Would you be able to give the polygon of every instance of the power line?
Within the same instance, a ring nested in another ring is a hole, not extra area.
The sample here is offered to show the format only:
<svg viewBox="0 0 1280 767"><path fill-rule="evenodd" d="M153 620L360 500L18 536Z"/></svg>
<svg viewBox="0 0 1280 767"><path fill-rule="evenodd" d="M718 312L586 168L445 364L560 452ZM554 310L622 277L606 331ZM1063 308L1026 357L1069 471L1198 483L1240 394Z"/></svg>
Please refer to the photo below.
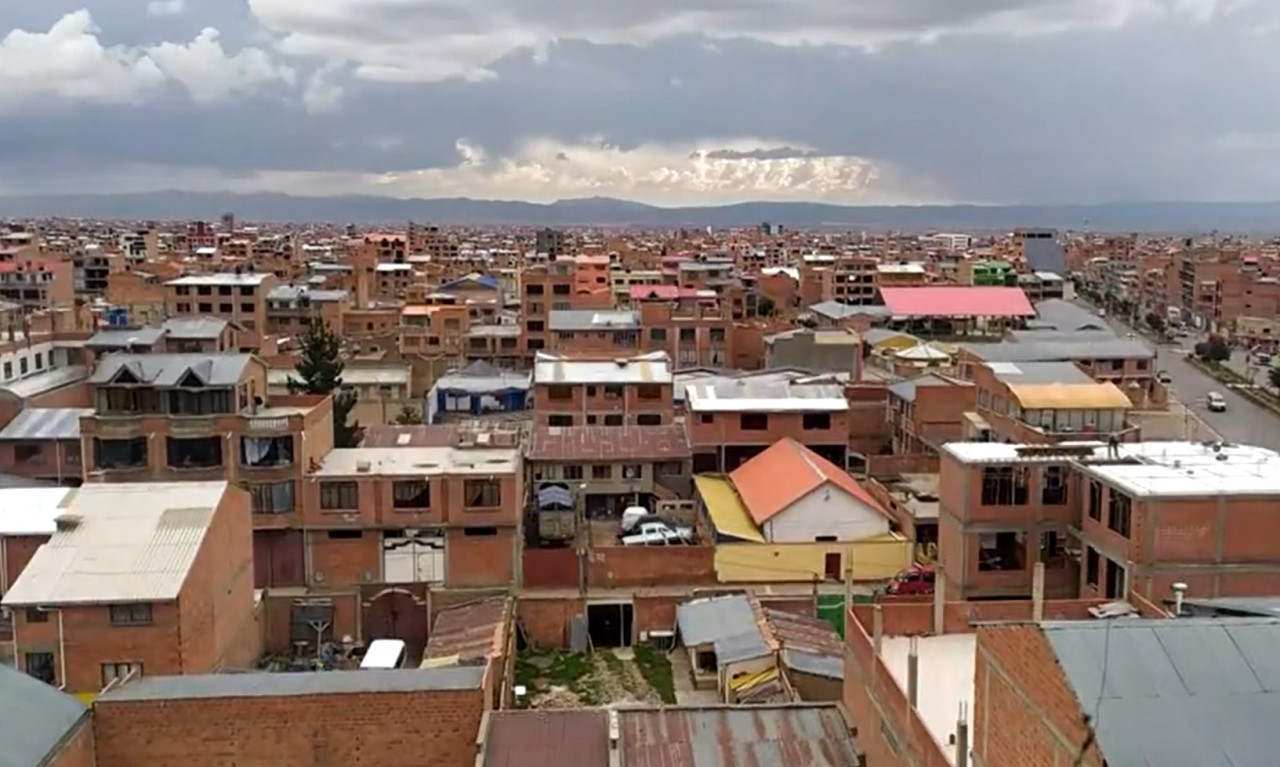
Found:
<svg viewBox="0 0 1280 767"><path fill-rule="evenodd" d="M1089 750L1096 741L1096 723L1100 715L1100 707L1105 694L1105 690L1108 674L1110 657L1109 650L1113 621L1108 619L1104 633L1104 653L1097 697L1094 703L1092 714L1086 712L1081 719L1086 729L1086 735L1080 746L1072 767L1082 767Z"/></svg>

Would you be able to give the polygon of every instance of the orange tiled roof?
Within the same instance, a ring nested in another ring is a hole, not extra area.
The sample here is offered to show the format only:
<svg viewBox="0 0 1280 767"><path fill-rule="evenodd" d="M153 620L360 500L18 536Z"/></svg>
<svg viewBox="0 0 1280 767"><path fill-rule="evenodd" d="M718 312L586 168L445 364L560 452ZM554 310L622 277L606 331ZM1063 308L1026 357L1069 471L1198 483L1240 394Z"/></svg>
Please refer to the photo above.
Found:
<svg viewBox="0 0 1280 767"><path fill-rule="evenodd" d="M793 439L785 437L732 472L729 476L745 507L757 524L763 524L808 493L828 482L832 483L870 508L888 516L881 504L846 472Z"/></svg>

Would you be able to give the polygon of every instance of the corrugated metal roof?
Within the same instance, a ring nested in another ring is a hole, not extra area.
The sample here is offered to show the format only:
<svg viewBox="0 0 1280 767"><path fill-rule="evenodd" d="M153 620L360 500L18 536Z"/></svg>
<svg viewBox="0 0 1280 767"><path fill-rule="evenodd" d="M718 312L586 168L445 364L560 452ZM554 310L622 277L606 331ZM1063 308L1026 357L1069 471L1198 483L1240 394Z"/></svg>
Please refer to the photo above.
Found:
<svg viewBox="0 0 1280 767"><path fill-rule="evenodd" d="M685 388L684 399L688 410L696 412L844 412L850 408L842 386L836 383L752 377L722 378L716 377L688 384Z"/></svg>
<svg viewBox="0 0 1280 767"><path fill-rule="evenodd" d="M637 330L640 326L640 317L639 312L627 310L586 310L553 310L548 313L547 327L551 332L564 331L598 331L605 332L614 331Z"/></svg>
<svg viewBox="0 0 1280 767"><path fill-rule="evenodd" d="M937 376L932 373L897 382L887 387L890 394L906 402L915 402L918 388L922 386L944 386L967 385Z"/></svg>
<svg viewBox="0 0 1280 767"><path fill-rule="evenodd" d="M712 525L717 533L746 541L762 543L766 540L739 497L731 481L726 477L706 475L696 475L694 479L695 486L710 519Z"/></svg>
<svg viewBox="0 0 1280 767"><path fill-rule="evenodd" d="M836 657L814 653L801 649L784 649L782 653L783 663L787 668L797 672L832 679L842 680L844 676L844 657Z"/></svg>
<svg viewBox="0 0 1280 767"><path fill-rule="evenodd" d="M215 507L220 503L228 485L225 481L209 482L93 484L78 488L67 504L66 513L78 519L76 526L56 531L45 545L40 547L2 600L3 605L28 605L162 601L175 599L199 550Z"/></svg>
<svg viewBox="0 0 1280 767"><path fill-rule="evenodd" d="M533 379L536 384L670 384L673 380L670 358L664 351L613 359L583 359L567 358L540 352L535 359Z"/></svg>
<svg viewBox="0 0 1280 767"><path fill-rule="evenodd" d="M494 657L502 653L510 602L504 596L443 609L434 619L423 658L440 658L456 656L460 663L465 664Z"/></svg>
<svg viewBox="0 0 1280 767"><path fill-rule="evenodd" d="M836 705L797 706L796 705L643 710L625 709L618 711L620 767L724 767L728 765L768 765L772 767L845 767L856 764L858 751L843 715Z"/></svg>
<svg viewBox="0 0 1280 767"><path fill-rule="evenodd" d="M1095 380L1072 361L1054 361L1040 362L1032 361L1030 362L986 362L986 367L991 370L997 380L1011 384L1056 383L1091 383Z"/></svg>
<svg viewBox="0 0 1280 767"><path fill-rule="evenodd" d="M0 440L21 440L25 441L46 440L63 440L80 439L80 417L94 414L93 409L77 408L29 408L20 412L0 433Z"/></svg>
<svg viewBox="0 0 1280 767"><path fill-rule="evenodd" d="M674 424L654 426L576 426L568 427L542 426L533 428L529 459L536 461L567 461L621 463L627 461L682 461L692 456L686 433L682 426Z"/></svg>
<svg viewBox="0 0 1280 767"><path fill-rule="evenodd" d="M172 318L165 321L161 326L167 337L177 340L216 340L223 332L229 324L227 320L213 317L193 317L191 318Z"/></svg>
<svg viewBox="0 0 1280 767"><path fill-rule="evenodd" d="M138 382L160 387L177 387L190 372L205 386L229 387L238 383L253 357L247 354L139 354L117 353L108 356L99 361L89 380L90 384L108 384L117 378L124 370Z"/></svg>
<svg viewBox="0 0 1280 767"><path fill-rule="evenodd" d="M377 692L407 692L476 689L482 684L484 667L450 667L434 669L404 669L283 673L244 673L142 677L108 691L95 700L95 706L114 702L257 697L282 697L295 695L355 694Z"/></svg>
<svg viewBox="0 0 1280 767"><path fill-rule="evenodd" d="M75 698L25 674L0 664L0 732L0 767L37 767L45 762L60 745L63 740L88 713L86 707Z"/></svg>
<svg viewBox="0 0 1280 767"><path fill-rule="evenodd" d="M757 626L755 630L744 633L719 637L713 643L713 648L718 664L723 664L769 657L774 652L765 641Z"/></svg>
<svg viewBox="0 0 1280 767"><path fill-rule="evenodd" d="M1015 362L1075 360L1136 359L1153 359L1156 355L1152 348L1140 340L1110 337L1091 341L1071 341L1053 342L1021 341L1014 343L962 343L960 347L981 360Z"/></svg>
<svg viewBox="0 0 1280 767"><path fill-rule="evenodd" d="M6 384L3 389L19 399L24 400L84 381L89 375L88 368L81 366L70 366L53 369Z"/></svg>
<svg viewBox="0 0 1280 767"><path fill-rule="evenodd" d="M1045 383L1007 384L1010 394L1024 410L1060 410L1130 409L1133 402L1112 382L1092 383Z"/></svg>
<svg viewBox="0 0 1280 767"><path fill-rule="evenodd" d="M1110 767L1149 767L1153 765L1196 765L1200 767L1260 767L1277 764L1275 729L1280 713L1280 620L1243 618L1047 623L1042 628L1084 713L1093 716L1098 746Z"/></svg>
<svg viewBox="0 0 1280 767"><path fill-rule="evenodd" d="M712 644L719 662L723 663L766 656L771 652L748 597L742 593L694 600L678 605L676 617L682 643L686 646Z"/></svg>
<svg viewBox="0 0 1280 767"><path fill-rule="evenodd" d="M166 333L161 327L122 329L100 331L86 341L84 346L91 349L150 347L157 343Z"/></svg>
<svg viewBox="0 0 1280 767"><path fill-rule="evenodd" d="M508 711L492 712L489 717L489 728L485 739L483 767L606 767L609 763L609 726L607 713L602 710L548 710L544 711Z"/></svg>
<svg viewBox="0 0 1280 767"><path fill-rule="evenodd" d="M1035 311L1021 288L985 286L928 286L924 287L885 287L881 289L882 299L890 314L896 317L1023 317L1035 316Z"/></svg>

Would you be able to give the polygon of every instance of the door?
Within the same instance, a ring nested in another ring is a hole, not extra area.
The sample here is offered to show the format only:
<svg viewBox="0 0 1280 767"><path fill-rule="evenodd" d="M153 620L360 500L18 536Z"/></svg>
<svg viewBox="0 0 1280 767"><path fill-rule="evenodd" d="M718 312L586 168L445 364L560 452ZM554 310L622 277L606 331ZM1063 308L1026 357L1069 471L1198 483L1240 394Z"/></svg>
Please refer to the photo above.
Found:
<svg viewBox="0 0 1280 767"><path fill-rule="evenodd" d="M842 558L840 552L828 552L825 556L824 568L826 580L841 580L843 576L842 569Z"/></svg>

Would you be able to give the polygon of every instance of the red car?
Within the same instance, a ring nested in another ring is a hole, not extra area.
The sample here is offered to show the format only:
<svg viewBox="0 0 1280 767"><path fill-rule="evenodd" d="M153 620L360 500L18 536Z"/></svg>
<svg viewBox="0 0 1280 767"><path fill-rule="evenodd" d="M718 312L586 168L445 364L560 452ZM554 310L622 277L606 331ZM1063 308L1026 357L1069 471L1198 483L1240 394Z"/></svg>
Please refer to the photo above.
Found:
<svg viewBox="0 0 1280 767"><path fill-rule="evenodd" d="M925 595L934 593L935 573L932 567L912 566L896 575L887 586L886 593L892 595Z"/></svg>

